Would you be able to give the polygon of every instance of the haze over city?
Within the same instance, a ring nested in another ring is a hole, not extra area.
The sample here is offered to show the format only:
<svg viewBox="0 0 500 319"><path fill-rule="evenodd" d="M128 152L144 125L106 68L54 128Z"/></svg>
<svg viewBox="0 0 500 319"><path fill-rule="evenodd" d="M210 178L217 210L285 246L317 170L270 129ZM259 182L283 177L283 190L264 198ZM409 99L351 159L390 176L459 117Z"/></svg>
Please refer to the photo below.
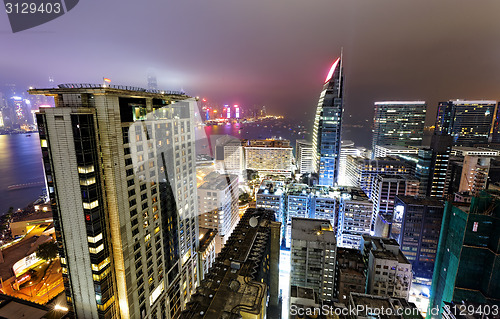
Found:
<svg viewBox="0 0 500 319"><path fill-rule="evenodd" d="M112 78L112 83L145 87L148 72L155 71L160 88L183 90L192 95L203 96L213 101L251 106L267 105L270 112L301 116L306 112L313 114L319 91L318 87L343 46L346 83L346 113L371 120L373 105L375 100L411 99L426 100L433 111L439 101L458 98L472 99L481 98L499 99L500 72L500 23L497 17L500 7L498 1L412 1L383 0L379 1L270 1L156 1L138 2L113 0L102 2L82 1L69 13L37 28L14 34L10 32L6 14L1 11L0 83L15 83L21 86L45 86L50 75L57 84L71 82L100 83L103 77Z"/></svg>

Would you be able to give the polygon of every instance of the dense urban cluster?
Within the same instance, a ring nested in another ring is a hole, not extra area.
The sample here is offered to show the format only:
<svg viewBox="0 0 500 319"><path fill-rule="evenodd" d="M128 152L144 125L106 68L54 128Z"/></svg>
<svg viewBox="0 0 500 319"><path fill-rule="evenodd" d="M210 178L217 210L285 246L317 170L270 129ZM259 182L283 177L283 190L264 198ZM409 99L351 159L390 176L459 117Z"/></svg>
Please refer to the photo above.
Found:
<svg viewBox="0 0 500 319"><path fill-rule="evenodd" d="M199 100L184 93L103 85L75 84L29 90L29 96L2 97L8 106L0 114L0 129L7 120L11 126L38 131L48 198L23 213L12 211L2 219L2 246L0 260L3 300L0 310L10 304L29 309L39 318L260 318L500 318L500 116L496 100L451 100L439 103L434 127L425 127L426 101L381 101L374 104L372 149L367 149L342 140L342 116L345 108L342 58L334 61L320 94L310 139L287 140L278 138L250 139L222 136L210 140L210 154L197 154L197 144L206 138L195 135L195 128L240 120L240 106L224 106L222 117L215 115L213 107L198 108ZM265 108L252 116L254 122L267 117ZM30 105L38 105L32 113Z"/></svg>

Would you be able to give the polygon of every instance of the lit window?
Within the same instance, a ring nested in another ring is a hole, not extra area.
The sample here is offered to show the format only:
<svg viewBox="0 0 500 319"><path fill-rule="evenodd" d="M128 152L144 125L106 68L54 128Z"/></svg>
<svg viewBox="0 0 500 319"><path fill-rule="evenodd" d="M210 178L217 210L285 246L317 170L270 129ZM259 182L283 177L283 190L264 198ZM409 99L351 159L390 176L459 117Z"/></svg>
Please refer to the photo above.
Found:
<svg viewBox="0 0 500 319"><path fill-rule="evenodd" d="M92 270L96 271L100 271L102 269L110 263L110 259L109 257L107 258L98 265L92 264Z"/></svg>
<svg viewBox="0 0 500 319"><path fill-rule="evenodd" d="M84 202L83 205L84 209L92 209L98 206L99 205L98 200L96 200L90 203L88 203Z"/></svg>
<svg viewBox="0 0 500 319"><path fill-rule="evenodd" d="M89 177L91 178L84 179L80 179L80 185L87 186L91 185L96 183L96 178L94 177Z"/></svg>
<svg viewBox="0 0 500 319"><path fill-rule="evenodd" d="M82 167L78 167L78 172L82 174L85 174L94 172L94 167L93 165L89 165L89 166Z"/></svg>
<svg viewBox="0 0 500 319"><path fill-rule="evenodd" d="M97 236L93 237L88 237L88 242L91 243L96 243L102 239L102 233L98 234Z"/></svg>

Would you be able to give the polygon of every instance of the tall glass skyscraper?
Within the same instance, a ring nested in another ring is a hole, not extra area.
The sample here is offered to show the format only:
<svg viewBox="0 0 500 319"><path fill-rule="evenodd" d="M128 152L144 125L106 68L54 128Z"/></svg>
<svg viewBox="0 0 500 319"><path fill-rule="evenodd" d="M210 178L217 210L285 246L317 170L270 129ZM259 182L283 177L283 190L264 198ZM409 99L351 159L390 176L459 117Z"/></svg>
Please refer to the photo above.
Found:
<svg viewBox="0 0 500 319"><path fill-rule="evenodd" d="M488 140L493 131L494 119L497 105L497 101L477 100L473 101L469 100L452 100L454 101L440 102L438 108L435 130L436 134L448 134L452 136L454 145L471 146L479 143L483 144L488 142Z"/></svg>
<svg viewBox="0 0 500 319"><path fill-rule="evenodd" d="M372 150L375 150L376 145L420 146L422 142L426 111L426 102L422 101L386 101L382 102L375 102L374 125L372 145Z"/></svg>
<svg viewBox="0 0 500 319"><path fill-rule="evenodd" d="M319 176L319 185L330 186L334 185L338 182L341 139L341 131L343 104L343 78L342 61L340 56L333 64L326 78L317 106L313 131L313 163L315 171Z"/></svg>

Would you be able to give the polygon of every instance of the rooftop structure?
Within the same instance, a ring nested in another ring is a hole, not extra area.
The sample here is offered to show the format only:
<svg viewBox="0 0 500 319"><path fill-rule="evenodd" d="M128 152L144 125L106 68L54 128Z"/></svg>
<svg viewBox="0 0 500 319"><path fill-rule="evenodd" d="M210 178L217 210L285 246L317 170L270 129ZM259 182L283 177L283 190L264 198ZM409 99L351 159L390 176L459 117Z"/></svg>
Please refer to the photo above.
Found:
<svg viewBox="0 0 500 319"><path fill-rule="evenodd" d="M278 290L279 232L279 223L274 221L274 213L263 209L248 209L241 219L226 245L216 259L212 267L201 282L181 316L182 319L192 319L196 318L219 319L254 318L265 318L268 306L267 301L269 296L269 307L276 307L278 303Z"/></svg>

